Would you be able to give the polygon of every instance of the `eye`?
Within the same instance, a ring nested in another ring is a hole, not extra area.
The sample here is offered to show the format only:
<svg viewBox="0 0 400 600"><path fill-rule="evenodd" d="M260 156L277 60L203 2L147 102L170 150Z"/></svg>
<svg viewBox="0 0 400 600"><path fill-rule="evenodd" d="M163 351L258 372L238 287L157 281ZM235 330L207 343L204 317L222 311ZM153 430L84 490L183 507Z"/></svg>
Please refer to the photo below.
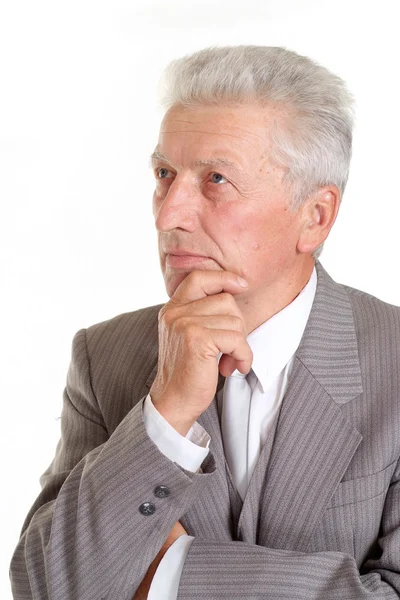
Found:
<svg viewBox="0 0 400 600"><path fill-rule="evenodd" d="M169 170L163 167L161 167L156 169L156 173L158 178L163 179L168 178L169 172L170 174Z"/></svg>
<svg viewBox="0 0 400 600"><path fill-rule="evenodd" d="M227 179L225 177L218 173L213 173L211 177L212 182L217 184L226 183L227 183Z"/></svg>

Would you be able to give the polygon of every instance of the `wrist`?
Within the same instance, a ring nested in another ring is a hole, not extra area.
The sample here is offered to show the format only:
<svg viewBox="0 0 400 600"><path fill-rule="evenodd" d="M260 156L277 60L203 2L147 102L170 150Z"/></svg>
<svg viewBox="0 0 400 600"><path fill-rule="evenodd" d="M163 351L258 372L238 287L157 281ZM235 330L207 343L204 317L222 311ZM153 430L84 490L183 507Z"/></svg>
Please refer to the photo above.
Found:
<svg viewBox="0 0 400 600"><path fill-rule="evenodd" d="M150 398L154 406L161 416L181 435L185 437L193 425L196 421L197 417L189 417L184 414L182 410L177 409L177 406L181 406L181 403L173 403L164 398L152 394L150 389Z"/></svg>

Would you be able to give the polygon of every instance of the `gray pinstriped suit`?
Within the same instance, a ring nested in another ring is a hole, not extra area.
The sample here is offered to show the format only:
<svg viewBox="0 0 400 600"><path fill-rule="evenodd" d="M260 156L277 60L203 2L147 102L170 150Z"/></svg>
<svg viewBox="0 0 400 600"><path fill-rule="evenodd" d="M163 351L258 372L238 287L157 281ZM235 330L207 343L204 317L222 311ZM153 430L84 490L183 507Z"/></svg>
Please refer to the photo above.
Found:
<svg viewBox="0 0 400 600"><path fill-rule="evenodd" d="M202 465L203 473L195 474L182 469L162 455L146 434L142 418L142 405L157 372L157 315L161 305L138 310L79 331L74 338L72 356L64 398L62 434L53 463L41 478L43 490L28 516L10 569L15 599L129 600L177 519L195 539L186 560L179 589L178 600L253 599L330 600L400 598L400 310L362 292L335 283L317 261L318 286L314 303L295 361L279 417L257 463L244 504L235 489L225 461L215 399L198 420L211 436L210 453ZM155 514L144 517L137 508L147 500L156 505ZM172 494L166 498L156 498L153 491L158 484L168 485Z"/></svg>

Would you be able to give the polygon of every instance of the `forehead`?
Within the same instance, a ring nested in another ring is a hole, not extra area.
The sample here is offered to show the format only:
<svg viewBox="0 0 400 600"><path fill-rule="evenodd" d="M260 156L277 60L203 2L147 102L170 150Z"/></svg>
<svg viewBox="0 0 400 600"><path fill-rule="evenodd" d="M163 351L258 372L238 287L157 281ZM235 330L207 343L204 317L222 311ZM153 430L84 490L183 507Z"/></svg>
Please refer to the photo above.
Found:
<svg viewBox="0 0 400 600"><path fill-rule="evenodd" d="M252 104L247 105L237 105L199 106L188 108L180 106L174 106L168 110L161 124L157 151L167 156L172 152L176 155L183 151L185 155L191 154L193 158L205 151L209 155L211 150L233 160L243 159L250 154L252 159L268 154L270 125L277 116L277 111L272 108L268 108Z"/></svg>

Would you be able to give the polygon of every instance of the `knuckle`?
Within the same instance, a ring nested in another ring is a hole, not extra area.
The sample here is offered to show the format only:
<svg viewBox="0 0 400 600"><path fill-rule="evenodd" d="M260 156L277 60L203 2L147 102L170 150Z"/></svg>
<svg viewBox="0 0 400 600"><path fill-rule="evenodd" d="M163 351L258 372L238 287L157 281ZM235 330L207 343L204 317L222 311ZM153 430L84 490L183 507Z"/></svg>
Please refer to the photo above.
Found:
<svg viewBox="0 0 400 600"><path fill-rule="evenodd" d="M180 333L182 333L182 332L186 334L188 328L190 328L191 324L190 322L190 318L185 316L180 316L179 318L175 320L174 325L175 330Z"/></svg>
<svg viewBox="0 0 400 600"><path fill-rule="evenodd" d="M220 298L223 305L226 309L227 311L232 312L236 312L236 303L231 293L225 292L220 293Z"/></svg>
<svg viewBox="0 0 400 600"><path fill-rule="evenodd" d="M240 331L236 331L235 334L235 336L237 340L238 344L240 344L244 341L244 337L242 332Z"/></svg>
<svg viewBox="0 0 400 600"><path fill-rule="evenodd" d="M236 346L240 345L243 339L243 336L241 332L237 331L231 331L231 337L232 343Z"/></svg>
<svg viewBox="0 0 400 600"><path fill-rule="evenodd" d="M158 322L164 326L168 327L170 325L171 321L171 316L170 312L167 307L166 309L161 309L158 316Z"/></svg>
<svg viewBox="0 0 400 600"><path fill-rule="evenodd" d="M241 318L238 316L233 316L232 318L234 323L235 329L240 330L243 334L244 330L244 324L242 318Z"/></svg>
<svg viewBox="0 0 400 600"><path fill-rule="evenodd" d="M177 307L172 306L168 303L161 308L158 314L158 322L163 324L164 326L169 327L173 325L177 318L177 314L176 311Z"/></svg>
<svg viewBox="0 0 400 600"><path fill-rule="evenodd" d="M167 305L163 305L159 311L158 314L158 322L162 321L164 317L165 313L167 309Z"/></svg>

